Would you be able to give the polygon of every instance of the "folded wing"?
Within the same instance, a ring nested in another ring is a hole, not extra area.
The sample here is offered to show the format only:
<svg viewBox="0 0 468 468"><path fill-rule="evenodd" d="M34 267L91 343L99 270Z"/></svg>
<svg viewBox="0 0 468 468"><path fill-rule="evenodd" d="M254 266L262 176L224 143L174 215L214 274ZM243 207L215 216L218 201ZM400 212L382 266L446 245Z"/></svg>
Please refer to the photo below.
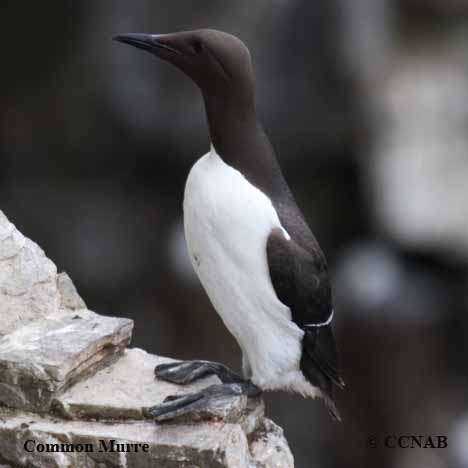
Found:
<svg viewBox="0 0 468 468"><path fill-rule="evenodd" d="M341 377L340 368L331 324L333 316L333 310L331 300L331 292L326 263L321 251L313 255L301 247L291 239L287 239L281 229L274 229L269 236L267 244L267 257L271 280L275 291L280 301L290 308L293 320L304 332L302 357L300 365L303 373L310 383L321 390L330 412L337 419L341 419L333 401L333 384L343 389L344 383Z"/></svg>

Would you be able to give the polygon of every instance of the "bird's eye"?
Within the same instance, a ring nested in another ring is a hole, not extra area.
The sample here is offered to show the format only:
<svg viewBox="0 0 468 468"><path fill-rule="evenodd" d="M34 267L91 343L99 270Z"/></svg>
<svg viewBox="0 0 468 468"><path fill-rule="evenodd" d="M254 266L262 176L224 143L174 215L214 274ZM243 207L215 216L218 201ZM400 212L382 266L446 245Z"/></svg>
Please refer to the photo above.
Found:
<svg viewBox="0 0 468 468"><path fill-rule="evenodd" d="M196 40L192 43L192 47L195 52L195 53L199 54L202 50L203 49L203 45L202 41L198 40Z"/></svg>

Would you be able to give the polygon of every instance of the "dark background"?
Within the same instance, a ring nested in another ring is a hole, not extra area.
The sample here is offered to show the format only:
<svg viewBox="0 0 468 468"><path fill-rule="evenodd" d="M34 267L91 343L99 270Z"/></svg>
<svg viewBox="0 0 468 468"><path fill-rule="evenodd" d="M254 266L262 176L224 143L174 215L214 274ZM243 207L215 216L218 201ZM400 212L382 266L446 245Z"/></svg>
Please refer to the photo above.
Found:
<svg viewBox="0 0 468 468"><path fill-rule="evenodd" d="M212 308L187 261L181 223L184 182L191 165L210 148L201 98L195 86L180 72L142 52L111 41L113 35L124 32L163 32L208 27L234 32L249 45L256 68L258 109L261 119L275 147L287 179L329 260L335 299L335 328L348 389L336 395L344 423L334 424L321 403L283 394L266 395L267 413L284 428L298 467L365 467L432 468L468 466L468 293L468 27L468 2L461 0L263 0L175 2L121 1L5 2L1 5L0 207L21 231L39 243L62 270L68 271L91 310L135 319L134 346L179 359L202 358L221 361L239 369L240 351ZM448 449L389 449L382 447L381 439L389 434L448 435ZM375 435L379 447L370 448L367 440Z"/></svg>

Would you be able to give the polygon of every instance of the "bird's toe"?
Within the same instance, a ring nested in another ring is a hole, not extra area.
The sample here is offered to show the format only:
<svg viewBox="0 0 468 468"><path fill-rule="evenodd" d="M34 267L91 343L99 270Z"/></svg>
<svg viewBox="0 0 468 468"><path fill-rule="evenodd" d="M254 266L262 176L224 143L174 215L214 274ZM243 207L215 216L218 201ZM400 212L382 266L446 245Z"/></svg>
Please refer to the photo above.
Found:
<svg viewBox="0 0 468 468"><path fill-rule="evenodd" d="M156 366L154 373L157 378L173 383L181 385L189 384L190 383L206 376L213 372L210 366L210 364L204 361L185 361L183 362L179 362L167 363Z"/></svg>
<svg viewBox="0 0 468 468"><path fill-rule="evenodd" d="M157 422L162 422L178 418L194 411L199 406L195 404L204 398L202 393L192 393L194 394L182 395L173 395L169 396L161 403L150 408L145 411L147 417L153 419Z"/></svg>

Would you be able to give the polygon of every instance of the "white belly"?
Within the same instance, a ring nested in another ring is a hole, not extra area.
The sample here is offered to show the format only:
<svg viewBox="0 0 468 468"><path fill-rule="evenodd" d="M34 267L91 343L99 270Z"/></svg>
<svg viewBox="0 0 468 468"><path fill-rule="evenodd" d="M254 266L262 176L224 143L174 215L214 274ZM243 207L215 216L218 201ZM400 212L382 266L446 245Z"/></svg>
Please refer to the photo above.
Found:
<svg viewBox="0 0 468 468"><path fill-rule="evenodd" d="M184 202L184 225L187 244L192 263L212 303L228 329L234 336L242 349L245 366L251 373L251 381L265 389L296 386L289 381L302 378L301 385L306 385L302 375L298 374L303 333L291 319L290 309L279 301L271 283L266 256L266 243L271 230L276 227L282 228L276 212L269 198L247 181L240 172L225 163L213 150L198 160L191 170L186 184ZM311 395L311 389L298 391Z"/></svg>

